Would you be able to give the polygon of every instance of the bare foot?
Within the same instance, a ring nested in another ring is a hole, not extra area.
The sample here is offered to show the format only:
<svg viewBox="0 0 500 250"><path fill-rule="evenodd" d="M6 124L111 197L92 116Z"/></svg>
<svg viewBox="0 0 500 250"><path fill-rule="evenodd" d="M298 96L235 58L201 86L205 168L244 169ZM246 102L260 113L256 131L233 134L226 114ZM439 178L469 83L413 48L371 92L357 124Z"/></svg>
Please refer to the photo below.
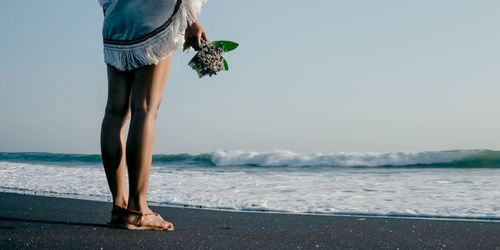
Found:
<svg viewBox="0 0 500 250"><path fill-rule="evenodd" d="M165 230L170 231L174 230L173 224L169 222L164 220L159 214L155 213L148 209L150 211L146 212L133 211L129 210L128 214L125 218L125 227L129 229L138 230Z"/></svg>

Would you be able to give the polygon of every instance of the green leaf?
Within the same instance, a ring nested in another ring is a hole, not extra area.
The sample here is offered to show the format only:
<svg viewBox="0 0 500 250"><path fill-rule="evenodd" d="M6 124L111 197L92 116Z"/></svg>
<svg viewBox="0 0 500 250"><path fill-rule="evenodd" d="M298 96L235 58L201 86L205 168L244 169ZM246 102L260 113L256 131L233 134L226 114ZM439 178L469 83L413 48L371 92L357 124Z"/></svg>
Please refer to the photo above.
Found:
<svg viewBox="0 0 500 250"><path fill-rule="evenodd" d="M183 51L190 51L188 50L192 47L186 43L184 43L183 46Z"/></svg>
<svg viewBox="0 0 500 250"><path fill-rule="evenodd" d="M224 46L224 51L227 52L236 49L239 45L240 44L230 41L213 41L209 43L212 44L216 46Z"/></svg>
<svg viewBox="0 0 500 250"><path fill-rule="evenodd" d="M198 54L197 52L193 58L192 58L188 64L190 64L196 60L198 59L199 51Z"/></svg>
<svg viewBox="0 0 500 250"><path fill-rule="evenodd" d="M227 61L221 56L220 57L220 58L223 62L225 71L228 71L229 69Z"/></svg>

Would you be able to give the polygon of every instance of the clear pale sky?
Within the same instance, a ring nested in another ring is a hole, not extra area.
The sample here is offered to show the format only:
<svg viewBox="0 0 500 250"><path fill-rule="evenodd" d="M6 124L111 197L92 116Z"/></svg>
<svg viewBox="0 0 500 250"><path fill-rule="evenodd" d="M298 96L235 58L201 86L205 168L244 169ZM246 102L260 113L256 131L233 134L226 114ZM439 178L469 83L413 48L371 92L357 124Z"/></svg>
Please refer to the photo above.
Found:
<svg viewBox="0 0 500 250"><path fill-rule="evenodd" d="M199 153L221 148L261 151L285 149L300 153L325 152L383 152L409 150L436 150L481 148L500 149L500 14L500 0L430 0L408 1L393 0L323 1L249 1L211 0L205 6L200 20L211 40L232 40L240 43L240 48L226 55L231 70L215 77L200 80L186 64L194 54L177 52L157 121L155 153ZM82 153L99 153L99 132L106 100L107 84L105 66L103 62L101 32L103 17L98 1L28 0L6 0L0 10L0 151L24 151Z"/></svg>

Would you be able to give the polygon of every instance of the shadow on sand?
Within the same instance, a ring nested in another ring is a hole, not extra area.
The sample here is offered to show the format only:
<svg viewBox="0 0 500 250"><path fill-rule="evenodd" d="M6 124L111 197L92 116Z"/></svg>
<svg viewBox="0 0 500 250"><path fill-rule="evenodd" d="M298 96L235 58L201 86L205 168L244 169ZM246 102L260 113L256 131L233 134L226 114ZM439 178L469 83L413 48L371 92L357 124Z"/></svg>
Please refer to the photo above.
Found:
<svg viewBox="0 0 500 250"><path fill-rule="evenodd" d="M53 224L66 225L83 226L96 227L113 228L117 228L110 225L104 224L85 223L73 222L58 221L42 220L25 219L17 218L0 217L0 222L1 220L6 221L13 221L31 223L38 223ZM16 228L8 227L0 227L3 229L14 229Z"/></svg>

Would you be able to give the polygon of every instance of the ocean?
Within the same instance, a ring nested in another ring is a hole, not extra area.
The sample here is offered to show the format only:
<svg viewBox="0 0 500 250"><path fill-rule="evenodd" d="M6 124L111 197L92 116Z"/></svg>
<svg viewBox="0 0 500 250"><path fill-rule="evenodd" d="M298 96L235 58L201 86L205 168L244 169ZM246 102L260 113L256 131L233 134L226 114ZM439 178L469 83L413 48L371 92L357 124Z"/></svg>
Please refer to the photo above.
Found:
<svg viewBox="0 0 500 250"><path fill-rule="evenodd" d="M152 164L148 200L157 205L192 207L244 211L297 213L335 215L394 216L500 220L500 151L484 150L468 150L380 153L362 153L300 154L284 150L268 152L257 152L234 150L216 150L212 152L194 155L188 154L154 155ZM110 195L99 155L38 153L0 153L0 191L5 192L109 201Z"/></svg>

